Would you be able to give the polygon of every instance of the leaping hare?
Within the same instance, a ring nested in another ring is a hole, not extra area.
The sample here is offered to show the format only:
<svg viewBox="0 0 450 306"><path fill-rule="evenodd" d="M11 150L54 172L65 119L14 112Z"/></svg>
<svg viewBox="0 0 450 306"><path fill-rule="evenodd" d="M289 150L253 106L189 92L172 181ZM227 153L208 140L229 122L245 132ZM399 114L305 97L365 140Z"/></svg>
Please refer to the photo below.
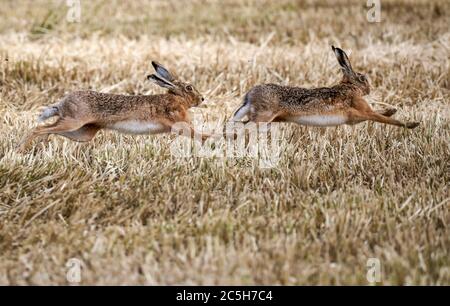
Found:
<svg viewBox="0 0 450 306"><path fill-rule="evenodd" d="M146 76L147 79L168 90L166 94L152 95L137 95L131 96L101 93L92 91L76 91L63 98L60 102L46 107L38 118L39 123L55 116L59 116L55 123L36 127L31 132L22 142L20 146L21 151L25 150L34 137L43 135L56 134L61 135L73 140L83 142L90 141L100 129L110 129L125 133L138 134L153 134L171 131L171 126L177 122L185 122L190 126L192 138L195 132L187 116L187 110L192 107L198 106L204 99L200 93L190 84L179 81L168 70L158 63L153 61L152 64L157 73ZM202 135L202 139L209 136Z"/></svg>
<svg viewBox="0 0 450 306"><path fill-rule="evenodd" d="M366 76L353 70L347 55L342 49L331 46L343 71L343 77L339 84L331 87L327 87L310 89L272 84L259 85L252 88L245 96L243 103L234 114L232 121L239 121L247 115L249 121L258 122L294 122L299 124L317 126L334 126L344 124L354 124L369 120L409 128L414 128L418 126L418 122L403 122L390 118L397 110L392 108L380 111L374 111L362 97L370 93L370 87Z"/></svg>

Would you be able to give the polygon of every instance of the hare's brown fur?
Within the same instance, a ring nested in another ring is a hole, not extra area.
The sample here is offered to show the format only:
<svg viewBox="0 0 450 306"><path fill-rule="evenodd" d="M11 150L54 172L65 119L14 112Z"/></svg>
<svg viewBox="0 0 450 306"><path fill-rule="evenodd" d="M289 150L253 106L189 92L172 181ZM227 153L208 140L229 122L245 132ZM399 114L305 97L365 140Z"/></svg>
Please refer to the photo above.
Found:
<svg viewBox="0 0 450 306"><path fill-rule="evenodd" d="M157 120L182 121L186 119L186 111L194 104L189 98L181 97L171 94L149 95L138 95L132 96L100 93L92 91L77 91L66 96L60 104L55 106L58 110L58 114L60 118L73 118L85 123L94 123L102 127L106 127L111 124L119 121L128 120L140 120L144 121L153 120Z"/></svg>
<svg viewBox="0 0 450 306"><path fill-rule="evenodd" d="M111 129L134 134L170 132L173 124L180 122L185 122L189 124L193 137L194 131L189 121L187 112L189 108L199 105L204 99L192 85L179 81L163 67L159 63L153 62L157 74L148 75L148 79L169 90L166 94L152 95L136 95L132 96L109 94L92 91L78 91L70 93L59 102L49 106L41 114L40 119L45 120L54 116L58 117L55 123L36 127L22 142L21 147L23 151L34 138L41 135L56 134L78 141L90 141L100 129ZM208 136L202 135L203 139Z"/></svg>
<svg viewBox="0 0 450 306"><path fill-rule="evenodd" d="M406 123L390 118L397 110L389 109L378 111L374 111L362 97L370 93L369 83L364 75L354 72L344 51L333 47L335 53L343 71L343 78L339 84L331 87L316 88L310 89L272 84L259 85L252 88L246 95L243 103L235 113L233 121L237 121L247 115L249 121L258 122L294 122L302 124L318 126L330 126L344 124L353 124L368 120L410 128L415 128L419 124L415 122Z"/></svg>

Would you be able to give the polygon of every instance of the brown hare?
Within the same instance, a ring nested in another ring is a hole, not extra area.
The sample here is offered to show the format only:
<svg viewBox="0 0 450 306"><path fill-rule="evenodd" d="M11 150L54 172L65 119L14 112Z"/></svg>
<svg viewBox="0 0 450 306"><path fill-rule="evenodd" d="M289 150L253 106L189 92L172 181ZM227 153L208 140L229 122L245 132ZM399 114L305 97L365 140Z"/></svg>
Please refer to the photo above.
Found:
<svg viewBox="0 0 450 306"><path fill-rule="evenodd" d="M380 111L374 111L362 97L370 93L370 87L366 76L354 71L346 54L342 49L331 46L343 71L343 77L339 84L331 87L327 87L310 89L272 84L259 85L252 88L245 96L243 103L234 114L232 121L238 121L247 116L249 121L256 122L294 122L299 124L317 126L334 126L344 124L354 124L369 120L409 128L414 128L418 126L418 122L403 122L390 118L397 110L392 108Z"/></svg>
<svg viewBox="0 0 450 306"><path fill-rule="evenodd" d="M110 129L125 133L138 134L152 134L170 132L172 125L178 122L186 122L190 128L192 138L194 134L194 130L188 118L187 110L192 107L198 106L204 99L200 93L190 84L179 81L168 70L158 63L153 61L152 64L156 73L147 76L147 79L168 90L166 94L152 95L137 95L131 96L102 93L91 91L78 91L71 93L55 104L46 107L38 118L39 123L55 116L59 116L54 123L34 128L29 135L25 137L20 146L20 151L24 151L32 140L34 138L42 135L57 134L73 140L83 142L90 141L100 129ZM208 135L202 135L204 140Z"/></svg>

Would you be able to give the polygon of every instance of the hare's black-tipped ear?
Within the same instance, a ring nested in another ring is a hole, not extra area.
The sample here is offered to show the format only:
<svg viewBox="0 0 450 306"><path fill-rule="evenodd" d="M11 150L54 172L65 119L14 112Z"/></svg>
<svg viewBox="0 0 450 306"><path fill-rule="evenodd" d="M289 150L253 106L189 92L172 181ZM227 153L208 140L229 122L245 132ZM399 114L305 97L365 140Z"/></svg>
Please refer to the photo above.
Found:
<svg viewBox="0 0 450 306"><path fill-rule="evenodd" d="M332 46L332 49L344 73L352 73L353 71L352 67L350 63L349 59L347 55L342 49Z"/></svg>
<svg viewBox="0 0 450 306"><path fill-rule="evenodd" d="M170 89L174 89L176 87L174 84L167 80L155 74L152 74L147 76L147 79L152 82L164 88Z"/></svg>
<svg viewBox="0 0 450 306"><path fill-rule="evenodd" d="M164 67L162 65L155 61L152 61L152 64L157 74L163 78L169 81L173 81L174 79L173 75Z"/></svg>

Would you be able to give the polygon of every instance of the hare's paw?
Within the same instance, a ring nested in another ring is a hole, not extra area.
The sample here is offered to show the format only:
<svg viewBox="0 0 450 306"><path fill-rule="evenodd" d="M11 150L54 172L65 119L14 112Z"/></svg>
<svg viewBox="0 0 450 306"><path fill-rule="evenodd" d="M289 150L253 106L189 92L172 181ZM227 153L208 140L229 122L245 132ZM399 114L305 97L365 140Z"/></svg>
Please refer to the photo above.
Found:
<svg viewBox="0 0 450 306"><path fill-rule="evenodd" d="M410 129L417 128L415 127L419 126L420 122L409 122L405 124L406 127Z"/></svg>
<svg viewBox="0 0 450 306"><path fill-rule="evenodd" d="M393 108L389 108L385 110L384 109L383 115L386 116L390 117L390 116L394 115L397 111L397 109Z"/></svg>

